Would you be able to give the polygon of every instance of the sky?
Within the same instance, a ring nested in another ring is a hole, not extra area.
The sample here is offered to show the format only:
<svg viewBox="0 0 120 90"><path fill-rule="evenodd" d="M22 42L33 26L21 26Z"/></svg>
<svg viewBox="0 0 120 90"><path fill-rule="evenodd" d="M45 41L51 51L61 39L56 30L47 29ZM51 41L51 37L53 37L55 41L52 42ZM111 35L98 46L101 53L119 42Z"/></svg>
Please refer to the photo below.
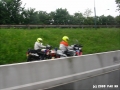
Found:
<svg viewBox="0 0 120 90"><path fill-rule="evenodd" d="M31 8L35 8L36 11L47 11L45 12L50 13L52 11L56 11L56 9L60 8L64 9L68 9L66 10L68 11L70 15L72 15L77 12L79 12L84 13L86 9L89 9L87 8L91 9L92 13L91 16L94 16L94 5L96 9L96 15L99 16L103 15L105 16L110 15L115 17L116 16L120 15L118 11L116 11L117 7L117 5L115 1L116 0L20 0L22 1L22 5L26 5L25 6L26 9Z"/></svg>

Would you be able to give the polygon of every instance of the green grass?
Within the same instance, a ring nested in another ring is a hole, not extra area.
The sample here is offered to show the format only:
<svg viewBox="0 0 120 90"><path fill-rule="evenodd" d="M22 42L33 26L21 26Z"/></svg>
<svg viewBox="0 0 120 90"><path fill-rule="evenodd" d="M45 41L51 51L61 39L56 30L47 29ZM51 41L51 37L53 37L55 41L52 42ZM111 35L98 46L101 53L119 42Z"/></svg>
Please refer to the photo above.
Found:
<svg viewBox="0 0 120 90"><path fill-rule="evenodd" d="M0 64L8 64L15 63L26 62L26 52L28 48L33 48L34 44L34 43L38 37L44 38L43 39L43 41L44 45L49 44L53 47L59 47L59 42L60 42L62 37L65 35L69 36L70 39L69 44L74 44L75 39L77 39L83 46L83 54L88 54L102 52L117 50L120 50L120 29L116 28L103 28L95 30L96 29L82 29L76 28L78 29L68 28L64 28L66 29L60 28L42 28L40 29L0 29Z"/></svg>

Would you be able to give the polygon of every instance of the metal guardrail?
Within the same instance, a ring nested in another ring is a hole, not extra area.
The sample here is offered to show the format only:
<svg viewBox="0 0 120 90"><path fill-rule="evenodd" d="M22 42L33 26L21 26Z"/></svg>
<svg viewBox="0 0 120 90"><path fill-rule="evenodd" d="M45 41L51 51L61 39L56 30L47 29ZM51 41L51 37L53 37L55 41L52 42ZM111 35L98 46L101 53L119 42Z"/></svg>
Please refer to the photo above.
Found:
<svg viewBox="0 0 120 90"><path fill-rule="evenodd" d="M96 25L0 25L0 28L95 28L95 26ZM99 28L120 28L120 25L97 25L96 27Z"/></svg>

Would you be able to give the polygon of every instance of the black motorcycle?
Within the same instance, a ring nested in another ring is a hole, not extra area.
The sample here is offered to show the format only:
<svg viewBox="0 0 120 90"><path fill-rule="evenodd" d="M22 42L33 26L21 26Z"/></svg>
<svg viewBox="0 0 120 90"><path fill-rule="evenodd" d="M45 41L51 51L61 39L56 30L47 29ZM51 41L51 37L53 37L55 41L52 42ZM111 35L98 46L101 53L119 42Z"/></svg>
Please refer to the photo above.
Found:
<svg viewBox="0 0 120 90"><path fill-rule="evenodd" d="M43 60L44 58L45 53L41 51L41 49L36 50L32 49L28 49L28 50L26 54L27 58L27 62L39 60Z"/></svg>
<svg viewBox="0 0 120 90"><path fill-rule="evenodd" d="M32 49L28 49L27 54L26 52L27 60L28 62L33 61L42 60L51 59L51 55L50 54L51 50L51 46L50 45L46 45L46 48L44 49L40 49L36 50Z"/></svg>

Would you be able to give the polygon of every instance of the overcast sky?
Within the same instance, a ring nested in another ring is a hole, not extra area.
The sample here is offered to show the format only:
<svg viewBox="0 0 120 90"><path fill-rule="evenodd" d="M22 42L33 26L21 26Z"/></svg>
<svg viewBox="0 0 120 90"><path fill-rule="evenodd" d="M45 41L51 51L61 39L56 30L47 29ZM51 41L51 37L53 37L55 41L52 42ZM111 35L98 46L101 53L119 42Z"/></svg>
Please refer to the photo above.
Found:
<svg viewBox="0 0 120 90"><path fill-rule="evenodd" d="M91 9L92 13L93 11L92 16L94 16L94 0L21 0L23 5L24 4L26 3L25 8L27 9L31 7L31 8L35 8L36 11L46 11L47 13L51 13L49 12L54 11L59 8L65 9L66 8L70 15L72 15L77 12L79 12L84 13L87 8ZM117 5L115 2L115 0L95 0L96 14L98 16L104 15L107 16L107 15L118 16L119 14L118 10L116 13Z"/></svg>

